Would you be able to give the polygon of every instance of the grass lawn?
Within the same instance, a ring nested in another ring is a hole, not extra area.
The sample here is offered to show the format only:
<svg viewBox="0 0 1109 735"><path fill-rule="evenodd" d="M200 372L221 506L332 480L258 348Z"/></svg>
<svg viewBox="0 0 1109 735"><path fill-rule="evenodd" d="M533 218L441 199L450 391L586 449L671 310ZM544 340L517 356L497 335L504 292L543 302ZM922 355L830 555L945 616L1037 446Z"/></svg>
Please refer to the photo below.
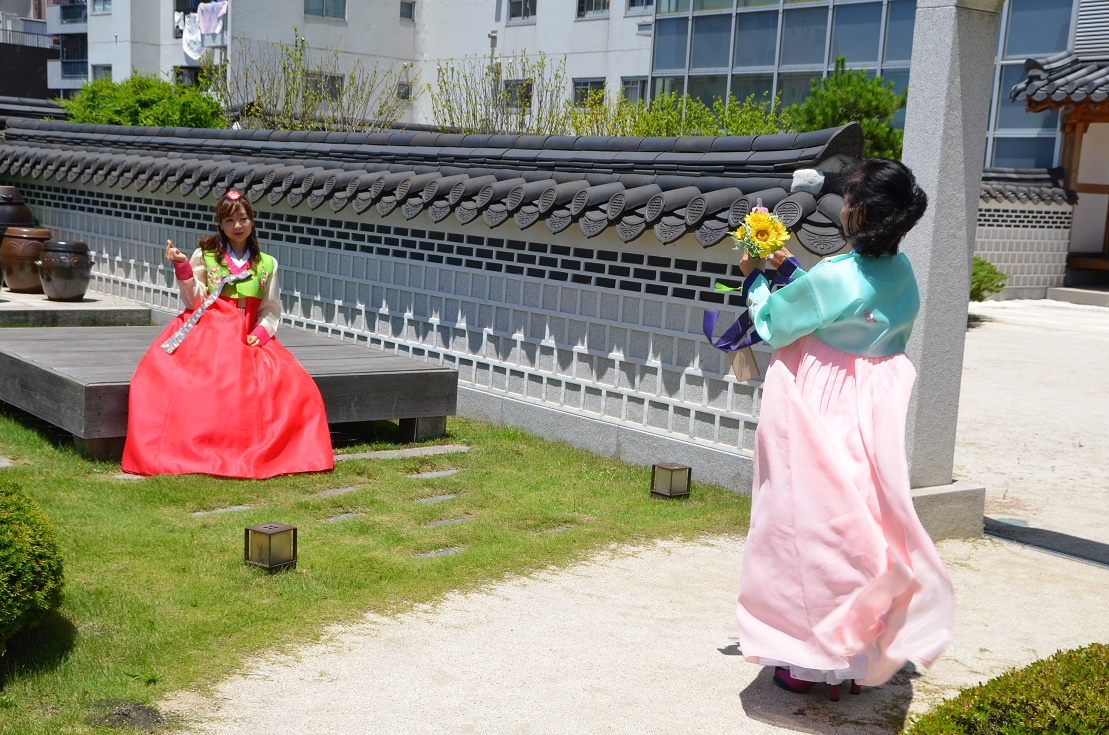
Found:
<svg viewBox="0 0 1109 735"><path fill-rule="evenodd" d="M65 562L65 598L60 612L38 628L11 639L0 663L0 735L119 732L117 728L93 724L109 701L156 703L163 694L182 689L205 690L258 651L316 640L325 624L358 620L365 611L388 614L516 574L570 564L612 544L746 531L750 498L696 482L689 500L651 500L647 488L650 471L518 432L462 419L450 419L445 443L468 444L470 452L423 458L340 462L334 472L281 477L265 481L234 481L195 476L118 480L119 464L85 461L70 448L67 437L12 408L0 408L0 452L15 464L1 471L38 501L57 527ZM269 576L242 563L243 527L269 521L287 522L299 528L299 561L296 570ZM395 424L380 424L359 437L335 437L343 452L394 447ZM461 470L448 478L414 479L407 475L447 469ZM194 516L194 512L250 505L248 510ZM317 496L321 491L353 487L357 490L330 496ZM420 499L454 494L456 498L425 504ZM462 550L448 555L417 557L447 548ZM342 514L363 514L336 522L327 520ZM464 519L469 521L428 527L435 522Z"/></svg>

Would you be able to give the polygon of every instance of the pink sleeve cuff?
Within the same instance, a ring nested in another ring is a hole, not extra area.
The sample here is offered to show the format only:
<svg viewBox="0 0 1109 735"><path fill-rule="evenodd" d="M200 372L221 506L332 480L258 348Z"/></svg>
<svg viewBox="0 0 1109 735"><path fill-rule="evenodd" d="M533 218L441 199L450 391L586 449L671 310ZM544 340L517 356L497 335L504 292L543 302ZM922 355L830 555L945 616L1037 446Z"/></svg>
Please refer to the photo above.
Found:
<svg viewBox="0 0 1109 735"><path fill-rule="evenodd" d="M249 333L259 338L259 345L264 345L271 339L271 335L268 332L262 325L258 325Z"/></svg>
<svg viewBox="0 0 1109 735"><path fill-rule="evenodd" d="M174 269L177 280L186 281L194 277L193 269L189 261L183 262L174 262Z"/></svg>

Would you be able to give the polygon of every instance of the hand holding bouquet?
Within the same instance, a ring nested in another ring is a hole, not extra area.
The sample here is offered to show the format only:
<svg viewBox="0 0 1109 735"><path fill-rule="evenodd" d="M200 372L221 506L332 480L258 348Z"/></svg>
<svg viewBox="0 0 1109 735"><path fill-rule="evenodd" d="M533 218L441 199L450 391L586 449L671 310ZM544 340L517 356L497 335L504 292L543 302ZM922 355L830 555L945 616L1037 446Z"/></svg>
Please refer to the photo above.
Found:
<svg viewBox="0 0 1109 735"><path fill-rule="evenodd" d="M764 258L783 247L790 237L789 232L780 220L765 207L756 206L746 216L743 223L732 235L735 241L735 250L745 250L752 259Z"/></svg>

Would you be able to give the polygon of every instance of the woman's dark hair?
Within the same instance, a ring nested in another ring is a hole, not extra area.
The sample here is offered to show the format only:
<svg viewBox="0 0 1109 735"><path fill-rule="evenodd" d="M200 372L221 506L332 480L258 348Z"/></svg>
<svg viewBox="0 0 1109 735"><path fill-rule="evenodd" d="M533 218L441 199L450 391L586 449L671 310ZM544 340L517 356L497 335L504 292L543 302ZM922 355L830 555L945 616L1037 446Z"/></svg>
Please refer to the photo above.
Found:
<svg viewBox="0 0 1109 735"><path fill-rule="evenodd" d="M855 162L842 172L842 194L846 202L845 233L854 240L854 249L862 255L873 257L896 254L901 240L923 215L927 207L927 195L920 189L910 169L899 161L877 158L866 158Z"/></svg>
<svg viewBox="0 0 1109 735"><path fill-rule="evenodd" d="M256 267L261 258L261 250L255 223L255 212L249 200L242 196L235 198L229 198L225 195L218 201L215 211L215 218L218 230L216 235L206 237L200 241L199 247L206 252L212 253L218 258L227 248L230 244L225 235L222 228L222 221L233 214L240 208L252 222L251 232L247 240L250 268Z"/></svg>

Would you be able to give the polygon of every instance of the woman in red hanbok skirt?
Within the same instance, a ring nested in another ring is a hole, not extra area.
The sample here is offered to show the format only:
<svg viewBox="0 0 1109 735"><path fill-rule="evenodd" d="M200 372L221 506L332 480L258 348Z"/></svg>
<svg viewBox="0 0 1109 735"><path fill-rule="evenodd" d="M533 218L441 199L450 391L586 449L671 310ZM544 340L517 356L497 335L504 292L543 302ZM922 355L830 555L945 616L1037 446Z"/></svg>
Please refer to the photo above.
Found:
<svg viewBox="0 0 1109 735"><path fill-rule="evenodd" d="M165 258L173 263L186 310L170 323L140 361L130 385L128 428L122 466L126 472L143 475L199 473L232 478L263 479L282 474L330 470L334 461L324 405L317 386L300 364L273 336L281 318L276 260L260 251L252 205L232 189L218 203L215 212L220 234L203 239L190 258L167 240Z"/></svg>

